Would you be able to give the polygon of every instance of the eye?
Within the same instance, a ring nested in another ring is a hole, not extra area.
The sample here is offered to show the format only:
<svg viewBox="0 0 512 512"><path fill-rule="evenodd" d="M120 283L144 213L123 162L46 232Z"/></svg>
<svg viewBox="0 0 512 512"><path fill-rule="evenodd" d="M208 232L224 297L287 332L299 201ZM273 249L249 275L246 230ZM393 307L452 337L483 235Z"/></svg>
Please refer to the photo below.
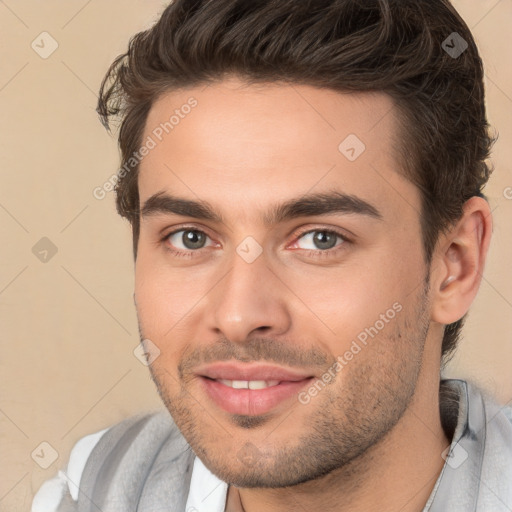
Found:
<svg viewBox="0 0 512 512"><path fill-rule="evenodd" d="M335 231L322 229L317 229L306 232L299 236L295 244L298 248L302 249L325 252L340 246L347 241L345 236ZM299 244L300 240L303 243Z"/></svg>
<svg viewBox="0 0 512 512"><path fill-rule="evenodd" d="M196 229L181 229L165 236L165 241L176 249L183 251L195 251L204 248L206 241L210 238L203 232Z"/></svg>
<svg viewBox="0 0 512 512"><path fill-rule="evenodd" d="M329 229L316 229L296 234L296 240L292 247L305 250L316 256L327 256L337 252L345 242L349 241L345 235L339 232ZM168 250L176 256L188 257L192 257L201 253L201 249L207 247L216 245L206 233L196 228L184 227L166 235L162 240Z"/></svg>

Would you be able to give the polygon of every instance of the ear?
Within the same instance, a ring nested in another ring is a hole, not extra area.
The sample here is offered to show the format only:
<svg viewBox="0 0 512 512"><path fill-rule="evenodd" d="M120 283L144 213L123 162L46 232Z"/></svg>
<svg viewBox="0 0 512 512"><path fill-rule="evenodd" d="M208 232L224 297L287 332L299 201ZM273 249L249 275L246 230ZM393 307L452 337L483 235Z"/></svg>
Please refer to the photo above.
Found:
<svg viewBox="0 0 512 512"><path fill-rule="evenodd" d="M480 197L472 197L464 204L462 217L453 228L440 236L432 263L431 285L432 297L432 320L445 325L452 323L460 319L468 310L476 295L479 288L491 237L492 227L492 217L488 202Z"/></svg>

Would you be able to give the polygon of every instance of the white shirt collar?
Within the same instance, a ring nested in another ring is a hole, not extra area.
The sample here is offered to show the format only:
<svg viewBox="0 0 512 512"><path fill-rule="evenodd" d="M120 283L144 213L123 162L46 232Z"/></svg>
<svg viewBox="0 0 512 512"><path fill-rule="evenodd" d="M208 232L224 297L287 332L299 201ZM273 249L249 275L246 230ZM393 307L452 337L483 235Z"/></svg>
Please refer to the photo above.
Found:
<svg viewBox="0 0 512 512"><path fill-rule="evenodd" d="M190 486L189 493L186 505L185 512L225 512L228 484L218 478L205 467L199 457L195 457Z"/></svg>

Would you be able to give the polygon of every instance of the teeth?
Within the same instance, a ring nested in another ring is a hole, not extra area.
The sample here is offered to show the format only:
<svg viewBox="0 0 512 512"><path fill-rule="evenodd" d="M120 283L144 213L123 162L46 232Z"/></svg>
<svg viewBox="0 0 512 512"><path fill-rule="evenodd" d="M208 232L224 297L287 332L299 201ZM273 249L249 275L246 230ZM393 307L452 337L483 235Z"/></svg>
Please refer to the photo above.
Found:
<svg viewBox="0 0 512 512"><path fill-rule="evenodd" d="M248 384L249 389L256 390L260 389L264 389L268 387L277 385L280 381L249 381Z"/></svg>
<svg viewBox="0 0 512 512"><path fill-rule="evenodd" d="M248 389L249 387L249 382L247 381L240 381L234 380L233 382L232 380L231 387L233 387L235 389Z"/></svg>
<svg viewBox="0 0 512 512"><path fill-rule="evenodd" d="M254 380L250 381L232 380L234 381L229 380L219 379L219 382L234 389L244 389L259 390L278 385L280 381L275 380L271 381Z"/></svg>

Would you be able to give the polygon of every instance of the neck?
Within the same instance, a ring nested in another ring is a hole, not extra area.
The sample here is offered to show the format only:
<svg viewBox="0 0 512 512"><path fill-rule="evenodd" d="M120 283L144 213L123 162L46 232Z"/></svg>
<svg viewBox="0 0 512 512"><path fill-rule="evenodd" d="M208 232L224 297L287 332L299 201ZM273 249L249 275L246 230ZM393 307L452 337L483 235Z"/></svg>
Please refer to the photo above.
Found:
<svg viewBox="0 0 512 512"><path fill-rule="evenodd" d="M418 512L423 510L444 464L441 454L451 444L442 427L439 404L439 379L437 375L428 379L424 375L419 378L416 392L406 412L394 428L378 443L356 460L321 478L291 487L275 489L229 487L226 512L281 512L285 510L321 510L325 512L363 512L389 510L399 510L403 512Z"/></svg>

